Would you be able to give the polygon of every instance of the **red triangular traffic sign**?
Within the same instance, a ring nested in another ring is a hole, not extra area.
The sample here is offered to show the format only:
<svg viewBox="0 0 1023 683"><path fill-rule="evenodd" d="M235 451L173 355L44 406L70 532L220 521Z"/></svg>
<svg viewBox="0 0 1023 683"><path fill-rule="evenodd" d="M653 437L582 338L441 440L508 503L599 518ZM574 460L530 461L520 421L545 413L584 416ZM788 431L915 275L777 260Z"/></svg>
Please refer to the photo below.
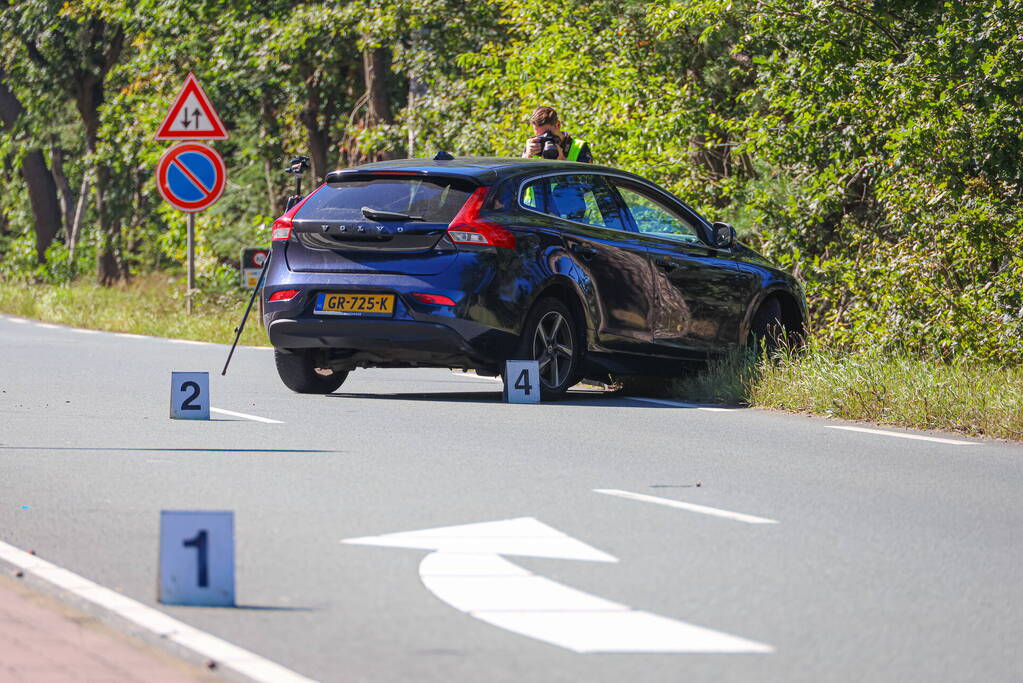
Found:
<svg viewBox="0 0 1023 683"><path fill-rule="evenodd" d="M157 140L223 140L229 137L225 127L217 115L194 73L189 72L184 84L163 122L155 138Z"/></svg>

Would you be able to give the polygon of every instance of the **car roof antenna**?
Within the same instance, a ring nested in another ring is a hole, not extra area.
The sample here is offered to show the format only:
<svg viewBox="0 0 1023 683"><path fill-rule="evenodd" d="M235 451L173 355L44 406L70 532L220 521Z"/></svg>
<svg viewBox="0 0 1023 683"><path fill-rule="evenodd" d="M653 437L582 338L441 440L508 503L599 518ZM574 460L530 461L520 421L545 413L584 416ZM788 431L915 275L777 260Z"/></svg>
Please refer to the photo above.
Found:
<svg viewBox="0 0 1023 683"><path fill-rule="evenodd" d="M434 158L435 161L447 161L454 160L453 156L447 152L442 150L438 152Z"/></svg>

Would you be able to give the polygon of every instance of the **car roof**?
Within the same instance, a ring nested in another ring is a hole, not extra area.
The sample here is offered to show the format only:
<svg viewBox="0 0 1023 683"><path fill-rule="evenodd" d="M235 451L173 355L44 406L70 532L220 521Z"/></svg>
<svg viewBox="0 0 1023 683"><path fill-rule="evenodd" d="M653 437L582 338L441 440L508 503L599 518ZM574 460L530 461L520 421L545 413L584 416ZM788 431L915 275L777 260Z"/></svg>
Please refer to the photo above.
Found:
<svg viewBox="0 0 1023 683"><path fill-rule="evenodd" d="M421 175L436 175L462 177L481 183L493 182L506 177L527 173L543 173L560 171L599 172L608 172L630 176L634 175L614 168L585 163L529 158L499 157L456 157L449 160L443 160L416 158L375 162L328 173L328 183L333 178L339 180L346 175L385 171L400 172Z"/></svg>

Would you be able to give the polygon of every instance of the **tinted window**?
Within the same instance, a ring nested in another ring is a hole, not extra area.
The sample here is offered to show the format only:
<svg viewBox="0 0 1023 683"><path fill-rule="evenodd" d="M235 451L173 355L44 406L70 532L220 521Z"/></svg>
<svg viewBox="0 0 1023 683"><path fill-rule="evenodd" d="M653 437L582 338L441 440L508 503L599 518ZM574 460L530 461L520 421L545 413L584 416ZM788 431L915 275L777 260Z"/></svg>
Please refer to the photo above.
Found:
<svg viewBox="0 0 1023 683"><path fill-rule="evenodd" d="M541 179L527 183L522 191L521 200L521 204L525 207L537 211L546 213L546 193L545 191L546 179Z"/></svg>
<svg viewBox="0 0 1023 683"><path fill-rule="evenodd" d="M365 206L373 209L420 216L428 222L449 223L463 205L473 189L469 183L452 179L430 178L375 178L366 180L350 180L324 187L313 195L299 210L295 217L299 219L328 220L365 220L360 208Z"/></svg>
<svg viewBox="0 0 1023 683"><path fill-rule="evenodd" d="M588 175L571 175L569 176L555 176L548 179L549 191L547 213L566 219L591 225L619 230L626 230L618 203L603 177Z"/></svg>
<svg viewBox="0 0 1023 683"><path fill-rule="evenodd" d="M640 233L692 243L701 242L698 231L691 220L645 193L619 185L618 190Z"/></svg>

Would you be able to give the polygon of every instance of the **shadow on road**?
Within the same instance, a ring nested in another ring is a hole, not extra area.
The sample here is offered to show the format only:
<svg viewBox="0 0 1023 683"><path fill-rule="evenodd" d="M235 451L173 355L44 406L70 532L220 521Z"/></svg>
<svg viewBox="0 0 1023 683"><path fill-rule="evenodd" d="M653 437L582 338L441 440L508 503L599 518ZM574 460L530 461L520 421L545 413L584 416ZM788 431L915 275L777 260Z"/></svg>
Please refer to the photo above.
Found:
<svg viewBox="0 0 1023 683"><path fill-rule="evenodd" d="M338 392L325 395L332 398L408 401L421 401L488 404L501 403L503 399L501 391L465 391L461 392L426 392L380 393ZM692 409L706 407L702 405L679 402L656 402L636 397L631 397L600 391L587 391L570 391L562 400L545 402L552 405L634 409L665 408ZM722 406L712 406L718 409Z"/></svg>
<svg viewBox="0 0 1023 683"><path fill-rule="evenodd" d="M29 450L52 451L121 452L196 452L257 453L342 453L345 451L335 450L297 449L271 449L249 448L137 448L115 447L56 447L34 446L0 446L0 450Z"/></svg>
<svg viewBox="0 0 1023 683"><path fill-rule="evenodd" d="M308 612L317 611L317 608L296 606L281 606L240 604L232 606L230 609L238 610L259 611L280 611L303 612Z"/></svg>

